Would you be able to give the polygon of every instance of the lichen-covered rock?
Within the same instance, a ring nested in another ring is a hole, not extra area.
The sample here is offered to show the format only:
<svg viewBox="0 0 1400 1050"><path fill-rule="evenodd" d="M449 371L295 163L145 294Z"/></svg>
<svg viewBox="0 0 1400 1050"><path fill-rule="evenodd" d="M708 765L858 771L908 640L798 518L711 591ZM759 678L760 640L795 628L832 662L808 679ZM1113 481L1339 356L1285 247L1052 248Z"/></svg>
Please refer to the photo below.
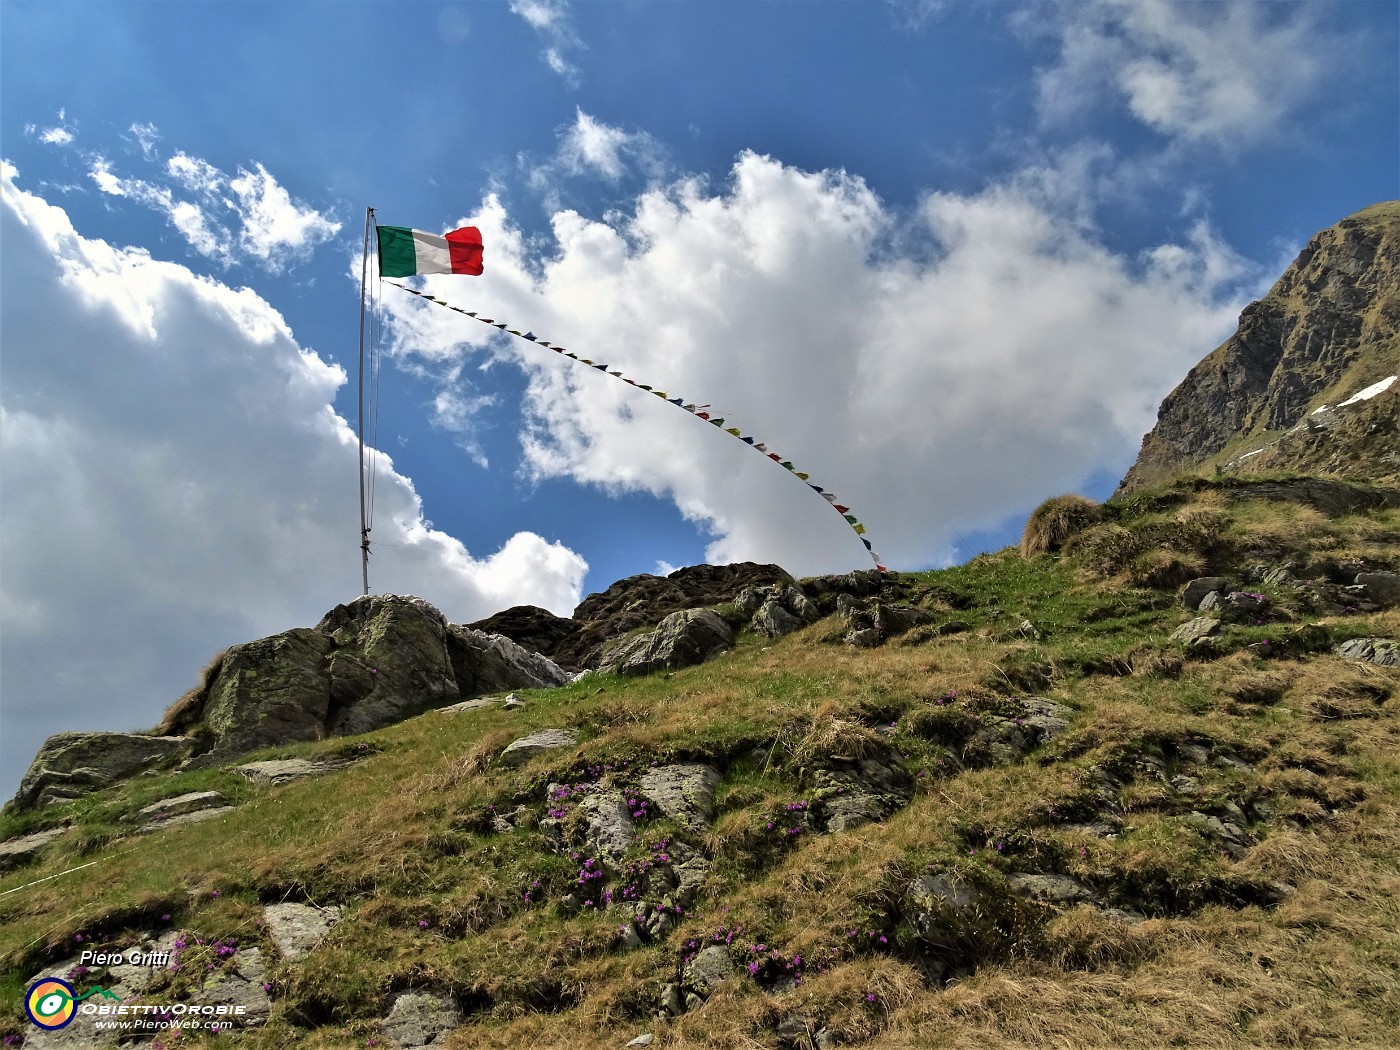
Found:
<svg viewBox="0 0 1400 1050"><path fill-rule="evenodd" d="M639 781L642 792L653 802L664 815L695 831L703 831L707 829L715 807L715 791L720 781L720 774L713 768L702 764L686 763L654 767L643 773Z"/></svg>
<svg viewBox="0 0 1400 1050"><path fill-rule="evenodd" d="M596 789L588 792L583 802L583 809L587 818L587 840L598 855L615 864L619 862L635 836L636 826L623 793L617 790Z"/></svg>
<svg viewBox="0 0 1400 1050"><path fill-rule="evenodd" d="M285 902L264 906L263 913L268 933L285 962L294 962L309 954L325 937L340 918L340 908L335 906L319 907L293 902Z"/></svg>
<svg viewBox="0 0 1400 1050"><path fill-rule="evenodd" d="M923 876L908 887L904 896L905 914L920 937L935 944L947 944L962 938L970 929L981 921L988 904L986 896L981 889L951 875L930 873Z"/></svg>
<svg viewBox="0 0 1400 1050"><path fill-rule="evenodd" d="M1189 646L1197 645L1217 632L1221 622L1218 618L1204 616L1195 618L1180 626L1169 635L1169 641L1177 641Z"/></svg>
<svg viewBox="0 0 1400 1050"><path fill-rule="evenodd" d="M139 830L146 833L219 818L233 812L235 807L228 804L225 796L216 790L190 793L153 803L139 810L137 816L147 821Z"/></svg>
<svg viewBox="0 0 1400 1050"><path fill-rule="evenodd" d="M1390 572L1362 572L1355 577L1355 584L1364 589L1365 598L1379 606L1386 607L1400 604L1400 573Z"/></svg>
<svg viewBox="0 0 1400 1050"><path fill-rule="evenodd" d="M518 739L506 747L498 760L504 765L513 767L522 765L537 755L550 750L574 746L578 741L576 735L570 731L559 729L546 729Z"/></svg>
<svg viewBox="0 0 1400 1050"><path fill-rule="evenodd" d="M933 617L922 609L906 604L877 601L862 603L845 594L837 596L837 612L847 621L848 629L845 640L848 645L859 648L875 647L887 640L912 629L932 622Z"/></svg>
<svg viewBox="0 0 1400 1050"><path fill-rule="evenodd" d="M1041 873L1013 873L1008 876L1011 891L1021 896L1060 906L1089 901L1094 897L1093 891L1082 883L1066 876Z"/></svg>
<svg viewBox="0 0 1400 1050"><path fill-rule="evenodd" d="M706 998L735 973L736 967L734 960L728 948L723 945L713 945L700 951L684 968L682 976L683 986L701 997Z"/></svg>
<svg viewBox="0 0 1400 1050"><path fill-rule="evenodd" d="M328 759L313 760L296 758L281 760L269 760L243 764L235 767L235 771L256 784L272 786L336 771L350 764L350 759Z"/></svg>
<svg viewBox="0 0 1400 1050"><path fill-rule="evenodd" d="M722 618L709 609L691 609L671 614L664 619L656 629L623 641L606 654L598 670L623 675L644 675L657 670L681 668L701 663L733 647L733 632Z"/></svg>
<svg viewBox="0 0 1400 1050"><path fill-rule="evenodd" d="M467 696L518 689L549 688L565 684L571 680L571 675L548 658L521 645L504 636L490 634L459 625L449 625L446 636L447 651L460 695Z"/></svg>
<svg viewBox="0 0 1400 1050"><path fill-rule="evenodd" d="M0 872L23 865L34 859L42 848L49 843L63 836L68 831L67 827L44 830L0 842Z"/></svg>
<svg viewBox="0 0 1400 1050"><path fill-rule="evenodd" d="M15 798L17 808L38 808L71 800L89 792L102 789L144 770L179 761L190 754L195 742L185 737L166 737L127 733L91 732L71 732L51 735L41 747L21 782Z"/></svg>
<svg viewBox="0 0 1400 1050"><path fill-rule="evenodd" d="M393 595L371 595L332 609L317 626L317 631L333 639L338 657L368 671L369 689L351 688L349 678L325 724L329 736L363 733L402 719L409 710L456 700L461 695L447 642L447 621L440 611L421 598ZM357 672L355 683L364 682Z"/></svg>
<svg viewBox="0 0 1400 1050"><path fill-rule="evenodd" d="M856 760L834 760L810 773L813 795L821 803L816 809L816 818L825 831L834 832L850 830L867 823L881 821L910 801L913 791L913 781L895 762L880 762L875 757Z"/></svg>
<svg viewBox="0 0 1400 1050"><path fill-rule="evenodd" d="M1337 647L1336 652L1344 658L1349 660L1376 664L1384 666L1400 666L1400 641L1389 638L1354 638Z"/></svg>
<svg viewBox="0 0 1400 1050"><path fill-rule="evenodd" d="M1198 611L1210 614L1229 623L1243 623L1258 622L1267 615L1270 603L1266 595L1250 592L1229 592L1211 591L1199 604Z"/></svg>
<svg viewBox="0 0 1400 1050"><path fill-rule="evenodd" d="M200 758L199 765L211 765L240 754L289 742L322 739L326 734L326 723L331 701L331 681L323 666L334 644L328 636L316 630L299 628L229 648L202 710L204 726L215 742L212 751Z"/></svg>
<svg viewBox="0 0 1400 1050"><path fill-rule="evenodd" d="M201 810L224 806L228 800L221 792L211 790L189 793L155 802L139 810L137 815L150 819L164 819Z"/></svg>
<svg viewBox="0 0 1400 1050"><path fill-rule="evenodd" d="M423 992L405 992L396 998L388 1016L381 1024L381 1032L404 1050L438 1044L444 1036L463 1022L464 1016L459 1006L450 996Z"/></svg>
<svg viewBox="0 0 1400 1050"><path fill-rule="evenodd" d="M1035 748L1059 735L1067 728L1071 712L1064 706L1043 698L1028 697L1013 702L1020 708L1021 714L982 715L982 728L973 734L966 747L966 757L970 759L980 757L994 764L1007 764L1017 760Z"/></svg>
<svg viewBox="0 0 1400 1050"><path fill-rule="evenodd" d="M1202 600L1212 592L1226 592L1230 582L1227 577L1215 576L1195 579L1187 583L1180 592L1179 599L1182 605L1189 611L1197 611L1200 607Z"/></svg>
<svg viewBox="0 0 1400 1050"><path fill-rule="evenodd" d="M265 1023L271 1012L271 1000L264 984L265 968L260 948L240 949L223 970L216 973L201 989L190 996L189 1002L200 1006L229 1007L241 1011L230 1018L236 1027L255 1027Z"/></svg>
<svg viewBox="0 0 1400 1050"><path fill-rule="evenodd" d="M752 625L756 631L770 638L778 638L793 632L803 626L802 619L785 609L778 599L770 597L753 616Z"/></svg>

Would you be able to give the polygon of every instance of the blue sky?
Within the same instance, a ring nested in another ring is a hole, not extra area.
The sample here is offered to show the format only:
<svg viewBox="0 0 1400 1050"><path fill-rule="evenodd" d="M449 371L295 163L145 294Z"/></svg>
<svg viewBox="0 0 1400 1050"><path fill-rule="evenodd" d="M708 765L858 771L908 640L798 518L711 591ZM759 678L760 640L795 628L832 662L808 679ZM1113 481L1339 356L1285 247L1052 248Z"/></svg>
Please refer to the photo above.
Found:
<svg viewBox="0 0 1400 1050"><path fill-rule="evenodd" d="M0 280L2 790L8 791L47 732L148 727L218 648L315 620L359 591L354 416L359 247L367 204L384 223L440 231L474 221L486 237L486 275L429 279L434 295L508 321L698 404L708 402L849 502L892 568L924 569L1013 541L1029 509L1071 489L1102 499L1129 465L1163 395L1232 329L1241 306L1262 294L1314 231L1399 189L1400 37L1395 3L574 3L46 3L0 3L0 156L5 162ZM861 544L813 491L739 443L628 387L384 287L373 590L422 594L460 623L524 601L567 613L581 596L624 576L709 560L776 561L799 575L867 567Z"/></svg>

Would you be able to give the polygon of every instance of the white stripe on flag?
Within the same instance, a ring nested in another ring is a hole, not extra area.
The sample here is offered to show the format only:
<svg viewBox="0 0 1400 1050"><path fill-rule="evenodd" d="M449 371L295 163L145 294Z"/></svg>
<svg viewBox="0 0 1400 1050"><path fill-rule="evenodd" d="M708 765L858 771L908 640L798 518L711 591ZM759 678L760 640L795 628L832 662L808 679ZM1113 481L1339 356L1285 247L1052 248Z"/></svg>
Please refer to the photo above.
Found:
<svg viewBox="0 0 1400 1050"><path fill-rule="evenodd" d="M415 268L417 274L452 273L448 244L445 237L433 235L413 229L412 233L415 250Z"/></svg>

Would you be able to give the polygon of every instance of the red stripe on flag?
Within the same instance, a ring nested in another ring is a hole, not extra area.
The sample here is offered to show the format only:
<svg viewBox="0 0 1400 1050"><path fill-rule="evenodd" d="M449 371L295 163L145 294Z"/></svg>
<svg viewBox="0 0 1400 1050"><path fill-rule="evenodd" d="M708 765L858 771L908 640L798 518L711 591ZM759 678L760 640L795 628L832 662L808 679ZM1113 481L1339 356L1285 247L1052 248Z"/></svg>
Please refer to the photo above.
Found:
<svg viewBox="0 0 1400 1050"><path fill-rule="evenodd" d="M483 243L479 228L469 226L452 231L445 235L449 251L451 269L453 274L482 275L484 271L483 262Z"/></svg>

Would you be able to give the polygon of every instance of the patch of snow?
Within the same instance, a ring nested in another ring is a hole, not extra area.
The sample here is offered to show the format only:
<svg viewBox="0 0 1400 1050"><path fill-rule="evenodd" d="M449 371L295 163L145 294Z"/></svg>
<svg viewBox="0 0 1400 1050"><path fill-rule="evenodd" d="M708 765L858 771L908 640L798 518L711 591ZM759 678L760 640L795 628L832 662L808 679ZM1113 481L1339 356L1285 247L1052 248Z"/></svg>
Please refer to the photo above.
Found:
<svg viewBox="0 0 1400 1050"><path fill-rule="evenodd" d="M1237 461L1243 460L1262 453L1266 449L1260 449L1242 455L1237 457Z"/></svg>
<svg viewBox="0 0 1400 1050"><path fill-rule="evenodd" d="M1314 410L1312 414L1316 415L1330 410L1330 406L1324 404Z"/></svg>
<svg viewBox="0 0 1400 1050"><path fill-rule="evenodd" d="M1398 379L1395 374L1358 392L1339 404L1338 407L1345 407L1349 405L1373 398L1388 389Z"/></svg>

